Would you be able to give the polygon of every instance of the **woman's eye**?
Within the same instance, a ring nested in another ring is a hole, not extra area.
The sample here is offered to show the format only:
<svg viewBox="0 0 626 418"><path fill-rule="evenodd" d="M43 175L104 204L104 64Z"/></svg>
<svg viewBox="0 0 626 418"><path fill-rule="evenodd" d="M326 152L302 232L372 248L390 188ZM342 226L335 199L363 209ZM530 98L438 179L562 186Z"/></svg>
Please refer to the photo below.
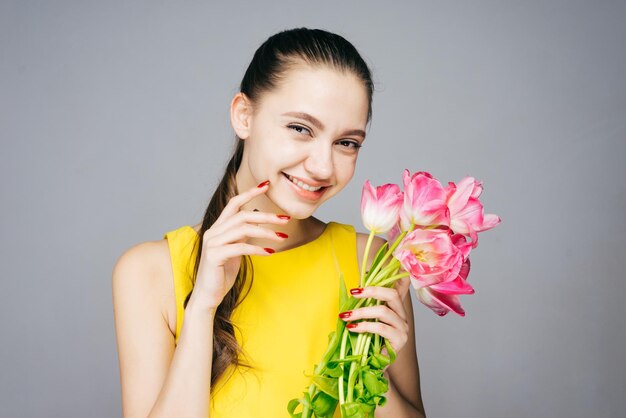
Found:
<svg viewBox="0 0 626 418"><path fill-rule="evenodd" d="M302 126L296 125L288 125L288 128L294 130L299 133L305 133L302 131L305 131L309 133L309 134L311 133L309 129Z"/></svg>
<svg viewBox="0 0 626 418"><path fill-rule="evenodd" d="M362 145L355 141L345 140L344 140L337 142L342 146L343 146L347 148L351 148L356 149L360 148Z"/></svg>

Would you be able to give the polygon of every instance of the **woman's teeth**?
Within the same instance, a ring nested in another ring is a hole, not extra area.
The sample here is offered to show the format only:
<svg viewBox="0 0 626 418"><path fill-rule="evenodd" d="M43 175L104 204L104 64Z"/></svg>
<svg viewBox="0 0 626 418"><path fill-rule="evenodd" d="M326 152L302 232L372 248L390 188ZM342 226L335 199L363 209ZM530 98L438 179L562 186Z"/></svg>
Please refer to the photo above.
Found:
<svg viewBox="0 0 626 418"><path fill-rule="evenodd" d="M313 187L306 184L296 179L289 175L287 175L288 179L301 188L308 191L314 192L319 190L323 187Z"/></svg>

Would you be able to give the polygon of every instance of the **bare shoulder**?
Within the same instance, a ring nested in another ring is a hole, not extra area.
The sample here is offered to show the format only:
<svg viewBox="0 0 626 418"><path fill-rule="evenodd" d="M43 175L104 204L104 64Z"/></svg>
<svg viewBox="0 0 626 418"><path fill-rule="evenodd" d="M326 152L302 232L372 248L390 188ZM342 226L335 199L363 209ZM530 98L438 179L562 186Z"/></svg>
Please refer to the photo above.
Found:
<svg viewBox="0 0 626 418"><path fill-rule="evenodd" d="M170 302L174 303L172 277L168 243L165 239L157 241L148 241L130 247L120 255L114 267L112 277L113 302L115 326L121 380L123 416L144 417L148 415L161 389L175 350L175 338L169 322L168 306Z"/></svg>
<svg viewBox="0 0 626 418"><path fill-rule="evenodd" d="M168 243L166 239L147 241L134 245L123 252L117 260L113 270L112 281L114 304L116 299L125 298L133 298L137 304L141 304L152 310L158 309L171 330L175 333L176 321L176 312L172 268Z"/></svg>

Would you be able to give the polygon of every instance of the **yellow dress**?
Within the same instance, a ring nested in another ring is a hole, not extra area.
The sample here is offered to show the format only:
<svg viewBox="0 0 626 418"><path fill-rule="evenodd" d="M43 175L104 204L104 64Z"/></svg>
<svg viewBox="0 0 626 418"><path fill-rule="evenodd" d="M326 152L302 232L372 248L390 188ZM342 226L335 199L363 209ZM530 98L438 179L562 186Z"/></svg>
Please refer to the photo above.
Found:
<svg viewBox="0 0 626 418"><path fill-rule="evenodd" d="M309 243L267 256L251 256L254 274L253 286L244 300L233 312L232 319L235 325L235 335L244 353L244 362L252 365L253 369L230 367L218 381L211 395L211 418L288 417L287 406L289 400L301 397L309 382L305 374L311 374L314 366L321 358L327 346L329 334L335 329L339 307L339 271L343 273L347 289L358 287L359 275L356 247L356 231L351 225L329 222L321 235ZM184 317L183 301L192 288L191 277L197 248L194 244L199 235L189 225L163 234L168 241L173 269L177 310L176 343L179 337ZM340 417L339 407L333 416Z"/></svg>

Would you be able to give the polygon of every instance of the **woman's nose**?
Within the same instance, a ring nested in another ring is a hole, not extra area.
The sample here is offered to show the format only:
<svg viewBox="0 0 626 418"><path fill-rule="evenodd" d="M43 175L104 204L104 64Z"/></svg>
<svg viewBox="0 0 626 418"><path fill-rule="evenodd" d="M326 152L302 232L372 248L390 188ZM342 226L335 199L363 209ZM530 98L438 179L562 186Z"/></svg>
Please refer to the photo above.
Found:
<svg viewBox="0 0 626 418"><path fill-rule="evenodd" d="M327 180L332 176L334 168L333 161L332 148L325 144L324 145L313 147L310 151L308 158L305 161L304 167L311 176L313 178L317 180Z"/></svg>

